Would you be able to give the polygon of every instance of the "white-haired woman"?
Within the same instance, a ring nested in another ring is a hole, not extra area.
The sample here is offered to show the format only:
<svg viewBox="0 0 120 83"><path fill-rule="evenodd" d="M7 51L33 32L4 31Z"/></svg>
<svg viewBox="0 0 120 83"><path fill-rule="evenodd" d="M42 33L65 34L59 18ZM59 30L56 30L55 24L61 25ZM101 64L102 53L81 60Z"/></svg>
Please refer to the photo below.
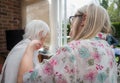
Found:
<svg viewBox="0 0 120 83"><path fill-rule="evenodd" d="M88 5L83 7L79 9L75 15L70 17L70 21L71 29L70 33L71 39L72 41L66 45L58 49L55 55L50 58L49 60L45 61L41 64L40 64L39 68L34 68L33 66L32 59L34 50L36 50L36 45L41 44L39 41L35 40L30 43L27 48L21 63L20 70L21 76L18 78L20 83L23 81L25 83L117 83L117 68L115 60L114 54L109 44L106 42L104 34L108 33L111 29L110 22L108 14L104 8L100 6L94 4L90 4Z"/></svg>
<svg viewBox="0 0 120 83"><path fill-rule="evenodd" d="M2 78L1 83L17 83L17 79L18 73L19 65L24 53L27 46L31 41L35 39L38 40L43 44L46 36L49 32L49 28L48 26L44 21L40 20L33 20L31 21L26 25L25 30L25 34L23 35L24 39L14 46L13 48L8 55L4 64L3 69L2 67L2 71L1 75L2 73ZM33 63L34 61L34 65L36 65L38 59L34 58ZM38 56L37 55L37 52L34 52L34 57Z"/></svg>

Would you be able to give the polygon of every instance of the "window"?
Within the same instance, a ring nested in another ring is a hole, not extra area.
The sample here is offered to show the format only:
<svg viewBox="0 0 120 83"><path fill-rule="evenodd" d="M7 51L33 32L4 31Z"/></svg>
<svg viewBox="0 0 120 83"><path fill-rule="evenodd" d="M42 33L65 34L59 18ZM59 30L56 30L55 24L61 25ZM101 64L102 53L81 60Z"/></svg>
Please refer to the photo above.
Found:
<svg viewBox="0 0 120 83"><path fill-rule="evenodd" d="M50 47L52 50L52 52L55 52L56 49L61 46L67 43L68 34L67 34L69 30L66 29L68 29L67 26L69 23L68 21L70 16L74 15L78 8L80 8L82 6L91 2L95 2L97 1L98 3L98 0L49 0L50 8L50 17L51 33L51 47Z"/></svg>

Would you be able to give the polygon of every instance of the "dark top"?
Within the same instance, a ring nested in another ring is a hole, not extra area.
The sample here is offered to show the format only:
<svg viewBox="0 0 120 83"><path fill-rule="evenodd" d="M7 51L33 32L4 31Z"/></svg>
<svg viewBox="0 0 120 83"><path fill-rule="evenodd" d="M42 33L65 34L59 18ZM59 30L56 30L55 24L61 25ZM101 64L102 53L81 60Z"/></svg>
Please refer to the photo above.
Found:
<svg viewBox="0 0 120 83"><path fill-rule="evenodd" d="M112 45L117 46L118 44L118 40L113 36L109 34L108 36L107 34L106 41L110 44L108 45Z"/></svg>

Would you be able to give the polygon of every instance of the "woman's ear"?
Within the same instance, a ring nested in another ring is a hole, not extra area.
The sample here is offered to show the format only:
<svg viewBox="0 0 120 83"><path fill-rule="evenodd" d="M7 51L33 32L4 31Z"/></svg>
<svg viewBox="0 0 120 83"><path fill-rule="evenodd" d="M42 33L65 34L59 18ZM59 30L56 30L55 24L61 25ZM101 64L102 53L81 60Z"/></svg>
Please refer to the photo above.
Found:
<svg viewBox="0 0 120 83"><path fill-rule="evenodd" d="M38 35L39 37L43 37L43 31L40 31Z"/></svg>
<svg viewBox="0 0 120 83"><path fill-rule="evenodd" d="M83 27L84 27L86 19L86 14L83 14L80 26Z"/></svg>
<svg viewBox="0 0 120 83"><path fill-rule="evenodd" d="M44 39L43 35L43 31L40 31L38 35L39 38L38 38L41 42L41 43L45 42L42 40Z"/></svg>
<svg viewBox="0 0 120 83"><path fill-rule="evenodd" d="M43 31L40 31L39 34L40 39L39 37L40 40L42 44L43 42L44 44L45 38L44 34L43 36Z"/></svg>

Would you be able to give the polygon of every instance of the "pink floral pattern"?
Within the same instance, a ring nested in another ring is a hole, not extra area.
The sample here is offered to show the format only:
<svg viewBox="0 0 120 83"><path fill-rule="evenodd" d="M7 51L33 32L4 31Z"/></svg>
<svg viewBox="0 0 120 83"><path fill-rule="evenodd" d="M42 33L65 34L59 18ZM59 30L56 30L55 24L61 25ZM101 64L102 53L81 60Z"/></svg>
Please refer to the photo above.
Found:
<svg viewBox="0 0 120 83"><path fill-rule="evenodd" d="M90 71L86 73L84 79L85 77L85 80L93 81L96 77L98 73L97 70L88 70Z"/></svg>
<svg viewBox="0 0 120 83"><path fill-rule="evenodd" d="M50 62L51 65L53 66L57 65L57 60L55 59L51 59Z"/></svg>
<svg viewBox="0 0 120 83"><path fill-rule="evenodd" d="M101 58L101 56L99 56L98 52L94 52L93 55L94 60L97 60L95 61L100 62Z"/></svg>
<svg viewBox="0 0 120 83"><path fill-rule="evenodd" d="M53 71L53 67L49 64L48 64L44 66L43 72L48 75L52 75Z"/></svg>
<svg viewBox="0 0 120 83"><path fill-rule="evenodd" d="M35 73L30 72L26 73L24 76L24 83L117 83L117 76L116 78L117 69L114 54L108 43L105 41L103 37L104 37L102 33L99 33L95 38L84 40L79 40L70 42L69 44L65 46L58 49L55 55L48 60L41 64L40 63L40 67L37 70L39 70L38 74L35 74L38 73L34 71L36 71L36 69L32 71ZM30 77L33 77L34 79L33 81Z"/></svg>

